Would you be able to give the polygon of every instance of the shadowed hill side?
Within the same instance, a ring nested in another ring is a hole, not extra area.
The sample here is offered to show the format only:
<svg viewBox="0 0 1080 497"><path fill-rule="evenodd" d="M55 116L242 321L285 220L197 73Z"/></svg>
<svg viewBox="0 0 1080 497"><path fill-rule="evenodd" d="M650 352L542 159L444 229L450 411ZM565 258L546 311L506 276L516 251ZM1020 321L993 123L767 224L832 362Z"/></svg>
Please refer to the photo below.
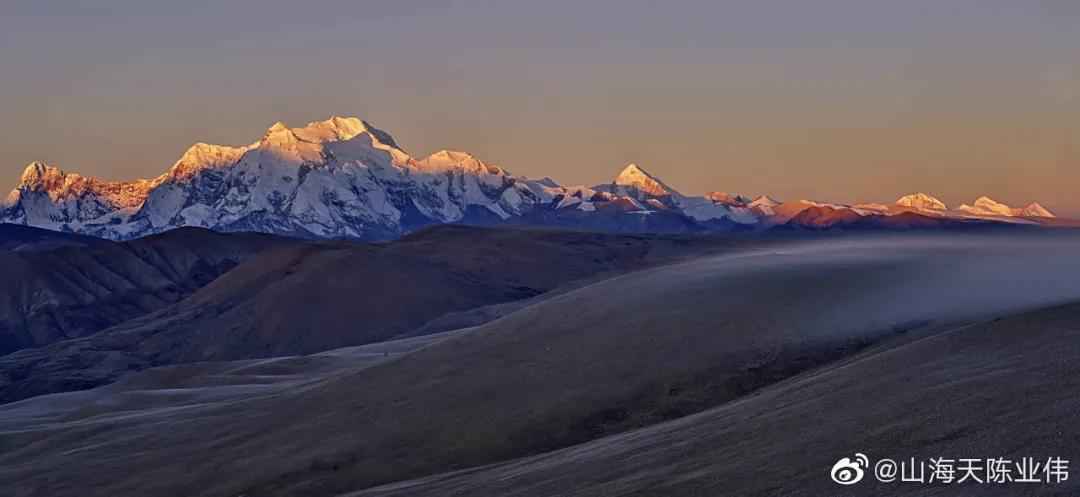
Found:
<svg viewBox="0 0 1080 497"><path fill-rule="evenodd" d="M94 246L109 243L105 240L84 235L60 232L16 224L0 223L0 251L42 251L71 246L80 247Z"/></svg>
<svg viewBox="0 0 1080 497"><path fill-rule="evenodd" d="M86 240L83 246L67 246L39 251L0 251L0 269L5 274L0 283L0 355L24 348L43 346L60 340L85 336L179 301L250 256L266 248L295 242L267 235L246 234L226 235L196 228L185 228L134 241L119 243L60 233L41 235L66 240Z"/></svg>
<svg viewBox="0 0 1080 497"><path fill-rule="evenodd" d="M807 370L850 355L871 343L925 322L948 323L1080 297L1077 239L939 238L892 237L880 240L848 239L814 245L777 246L750 253L723 255L621 275L547 300L392 361L289 392L203 411L163 432L153 415L127 417L122 424L103 419L4 432L0 436L0 484L62 495L169 494L192 495L328 495L545 452L698 412L738 398ZM131 441L140 441L138 458L130 457ZM846 400L860 403L865 395Z"/></svg>
<svg viewBox="0 0 1080 497"><path fill-rule="evenodd" d="M931 458L1034 458L1041 463L1049 457L1073 459L1080 435L1074 419L1080 403L1075 393L1080 387L1080 303L1021 314L866 353L827 369L798 377L740 401L693 416L543 455L477 469L411 481L347 495L351 497L448 497L498 495L526 497L580 497L601 495L682 497L706 495L756 496L775 495L806 496L835 495L1076 495L1080 482L1072 478L1054 484L981 484L971 480L953 484L877 483L871 473L852 487L841 487L830 480L828 471L838 459L859 452L869 455L872 465L881 459L926 461Z"/></svg>
<svg viewBox="0 0 1080 497"><path fill-rule="evenodd" d="M0 359L0 400L9 401L45 393L87 388L109 382L130 370L175 363L301 354L385 340L410 331L444 314L536 296L573 280L623 272L686 257L760 243L752 240L611 235L541 230L493 229L441 225L386 245L331 242L290 245L258 254L178 304L87 337L27 350Z"/></svg>

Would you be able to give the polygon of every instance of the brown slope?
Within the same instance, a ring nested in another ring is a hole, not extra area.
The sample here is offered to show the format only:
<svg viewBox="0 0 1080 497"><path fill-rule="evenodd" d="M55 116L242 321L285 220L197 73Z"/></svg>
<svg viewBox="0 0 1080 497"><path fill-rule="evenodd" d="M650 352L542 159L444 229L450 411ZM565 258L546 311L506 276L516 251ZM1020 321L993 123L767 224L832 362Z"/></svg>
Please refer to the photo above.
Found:
<svg viewBox="0 0 1080 497"><path fill-rule="evenodd" d="M705 409L849 353L914 321L962 319L990 311L1001 311L1079 295L1075 239L947 238L894 237L865 243L849 238L827 246L777 247L761 255L709 258L617 277L553 298L399 359L290 392L185 415L172 410L126 418L123 422L96 419L0 433L0 485L54 495L324 495L541 452Z"/></svg>
<svg viewBox="0 0 1080 497"><path fill-rule="evenodd" d="M801 211L785 223L782 227L815 230L845 229L850 230L940 230L949 229L958 230L982 228L1016 229L1022 226L984 220L970 220L930 216L908 211L886 215L877 214L861 215L851 209L822 206L811 206Z"/></svg>
<svg viewBox="0 0 1080 497"><path fill-rule="evenodd" d="M651 236L624 236L537 230L503 230L446 226L433 228L388 244L325 243L288 246L260 254L203 288L188 299L156 313L133 320L90 337L23 351L0 359L0 400L10 401L46 393L83 389L109 382L129 371L173 363L300 354L384 340L410 331L445 314L491 304L529 298L577 279L669 262L674 258L726 249L745 243L737 240Z"/></svg>
<svg viewBox="0 0 1080 497"><path fill-rule="evenodd" d="M856 222L863 217L851 209L839 209L823 206L811 206L802 210L796 214L787 221L787 225L807 228L824 229L834 227L838 225L847 225Z"/></svg>
<svg viewBox="0 0 1080 497"><path fill-rule="evenodd" d="M265 248L291 242L275 237L259 235L223 235L196 228L188 228L133 241L120 243L61 234L41 235L36 239L63 240L64 244L50 250L0 251L0 269L4 276L0 281L0 355L29 347L39 347L61 340L85 336L141 315L163 308L188 296L241 261Z"/></svg>

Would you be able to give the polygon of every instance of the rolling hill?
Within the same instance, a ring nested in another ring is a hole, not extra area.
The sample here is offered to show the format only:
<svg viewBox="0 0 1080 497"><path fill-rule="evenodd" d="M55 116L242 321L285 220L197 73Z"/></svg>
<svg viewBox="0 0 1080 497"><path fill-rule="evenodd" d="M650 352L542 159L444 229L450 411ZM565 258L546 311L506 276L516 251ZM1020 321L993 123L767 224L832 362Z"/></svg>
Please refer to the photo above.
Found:
<svg viewBox="0 0 1080 497"><path fill-rule="evenodd" d="M1074 478L1046 483L1043 467L1049 457L1071 458L1080 437L1074 421L1080 403L1074 394L1080 386L1080 305L1075 303L1010 316L912 340L899 339L865 351L838 363L766 388L752 396L696 415L537 456L345 494L350 497L515 495L521 497L618 495L622 496L775 495L808 496L831 495L1074 495L1080 486ZM960 483L877 482L869 469L861 482L844 488L829 479L829 470L838 459L865 452L873 465L883 459L928 463L929 459L1004 458L1010 479L1019 478L1018 465L1029 456L1040 465L1035 477L1042 483L987 483L985 462L978 462L976 477Z"/></svg>
<svg viewBox="0 0 1080 497"><path fill-rule="evenodd" d="M1014 450L1033 446L1050 436L1067 445L1076 432L1062 422L1071 411L1068 373L1075 306L994 321L997 317L1080 299L1075 235L1022 235L849 237L814 243L784 243L701 258L613 277L546 299L478 327L466 329L380 363L311 376L312 381L248 398L176 408L160 404L82 411L77 396L90 396L95 406L107 406L101 390L40 397L8 405L26 421L9 423L0 430L0 485L60 495L172 494L195 495L330 495L495 463L505 463L371 491L406 495L546 495L627 493L645 495L820 493L830 464L850 451L895 447L899 458L916 446L962 449L968 442L1007 440L979 435L985 430L1015 430L1013 421L1029 421L1043 427L1009 439ZM132 395L181 394L173 383L142 376ZM1030 404L1010 404L996 399L1028 391ZM759 471L782 454L793 466ZM182 383L190 395L203 395L207 383ZM1020 376L1007 390L999 390L1009 371ZM60 413L33 418L71 401ZM922 419L949 421L954 425L925 424ZM810 423L836 428L802 430ZM209 372L229 368L204 362ZM1052 408L1045 420L1036 405ZM770 478L737 478L750 473Z"/></svg>
<svg viewBox="0 0 1080 497"><path fill-rule="evenodd" d="M759 242L747 239L612 235L539 230L492 229L440 225L388 244L343 242L286 243L248 259L188 296L178 292L116 317L116 326L91 330L66 340L0 357L0 400L10 401L44 393L83 389L107 383L130 371L155 366L188 362L303 354L385 340L408 333L446 314L534 297L577 280L615 274L688 257L732 249ZM124 294L103 287L103 296L129 304ZM110 317L108 301L95 303L90 309ZM146 299L156 298L143 290L132 289L132 293ZM161 243L165 240L151 239L133 244Z"/></svg>

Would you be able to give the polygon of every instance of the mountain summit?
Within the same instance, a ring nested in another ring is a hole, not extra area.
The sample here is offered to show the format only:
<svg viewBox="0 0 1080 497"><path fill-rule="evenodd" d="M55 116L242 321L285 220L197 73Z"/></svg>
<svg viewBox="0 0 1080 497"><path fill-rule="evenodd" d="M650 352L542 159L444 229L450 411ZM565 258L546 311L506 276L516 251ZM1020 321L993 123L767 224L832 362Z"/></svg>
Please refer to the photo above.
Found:
<svg viewBox="0 0 1080 497"><path fill-rule="evenodd" d="M613 184L619 186L635 188L640 192L650 196L659 197L673 195L679 195L676 191L665 184L660 180L637 165L638 164L631 163L624 168L614 180Z"/></svg>
<svg viewBox="0 0 1080 497"><path fill-rule="evenodd" d="M482 219L505 219L520 212L524 204L544 202L544 188L458 154L447 154L418 161L399 148L390 135L357 118L334 117L293 129L278 121L258 141L242 148L196 143L165 173L154 179L125 182L107 182L84 177L36 162L27 167L20 183L0 212L0 221L89 234L114 239L126 239L183 226L200 226L226 231L257 231L309 237L388 238L425 224L459 222L470 216Z"/></svg>
<svg viewBox="0 0 1080 497"><path fill-rule="evenodd" d="M1032 217L1053 218L1057 216L1037 202L1034 202L1021 209L1019 215L1027 217Z"/></svg>
<svg viewBox="0 0 1080 497"><path fill-rule="evenodd" d="M548 178L537 180L521 177L463 151L443 150L417 159L401 148L390 134L358 118L336 116L297 127L275 122L256 142L240 147L195 143L160 177L130 181L105 181L69 172L42 162L28 164L17 186L0 204L0 223L11 223L115 239L130 239L185 226L203 227L221 231L251 231L315 238L388 239L425 226L444 223L538 225L621 232L691 232L758 229L789 222L811 207L836 211L835 219L859 221L862 217L909 214L982 219L1037 223L1054 215L1037 203L1017 209L983 197L952 212L940 201L921 192L899 198L892 207L879 204L841 205L802 201L781 203L765 195L752 200L739 194L715 192L702 196L684 195L638 165L630 163L609 183L593 186L563 186Z"/></svg>
<svg viewBox="0 0 1080 497"><path fill-rule="evenodd" d="M964 204L957 208L958 211L970 216L993 217L1020 217L1043 218L1055 218L1054 214L1035 201L1026 207L1015 208L1003 203L994 200L986 196L982 196L975 201L972 205Z"/></svg>
<svg viewBox="0 0 1080 497"><path fill-rule="evenodd" d="M918 210L943 211L947 209L946 204L936 198L924 193L916 193L904 196L898 199L895 203L898 206L910 208Z"/></svg>
<svg viewBox="0 0 1080 497"><path fill-rule="evenodd" d="M636 165L626 166L609 188L564 187L549 179L535 180L519 177L464 152L443 150L418 160L400 148L391 135L356 117L333 117L294 128L277 121L256 142L240 147L195 143L169 169L157 178L114 183L80 176L40 162L28 165L18 186L0 206L0 221L82 233L112 239L129 239L184 226L197 226L223 231L256 231L304 237L377 239L392 238L422 226L445 223L493 224L498 223L537 224L620 231L700 231L712 228L699 223L723 220L753 223L757 221L700 197L685 197ZM663 216L645 219L641 216L663 210Z"/></svg>

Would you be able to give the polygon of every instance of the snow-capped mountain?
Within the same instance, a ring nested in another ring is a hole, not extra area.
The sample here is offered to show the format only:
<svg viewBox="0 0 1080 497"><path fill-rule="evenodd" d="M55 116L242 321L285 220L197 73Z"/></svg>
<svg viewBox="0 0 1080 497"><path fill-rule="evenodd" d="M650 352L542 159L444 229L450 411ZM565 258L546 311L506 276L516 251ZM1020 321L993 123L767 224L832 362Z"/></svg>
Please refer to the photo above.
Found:
<svg viewBox="0 0 1080 497"><path fill-rule="evenodd" d="M468 216L506 220L528 206L551 200L547 185L517 177L463 153L444 151L417 161L400 149L390 135L356 118L335 118L294 129L277 122L258 142L239 148L200 144L193 146L166 173L154 179L129 182L105 182L87 178L36 162L27 167L0 220L121 239L154 233L181 226L199 226L229 231L257 231L319 237L383 238L397 235L419 225L461 221Z"/></svg>
<svg viewBox="0 0 1080 497"><path fill-rule="evenodd" d="M721 222L725 220L744 225L752 225L757 223L759 217L741 197L717 192L704 196L688 196L682 194L636 164L631 163L622 170L609 185L598 185L592 188L596 190L631 199L641 204L643 209L665 209L677 211L701 223Z"/></svg>
<svg viewBox="0 0 1080 497"><path fill-rule="evenodd" d="M66 172L40 162L34 162L26 167L20 178L20 186L9 195L2 206L4 214L0 219L14 223L53 229L63 228L63 224L57 220L70 220L80 225L97 222L109 223L114 215L122 216L129 215L139 207L152 187L152 182L143 180L131 182L110 182Z"/></svg>
<svg viewBox="0 0 1080 497"><path fill-rule="evenodd" d="M0 205L0 221L124 240L185 226L198 226L223 231L254 231L307 237L389 239L426 225L442 223L541 225L608 231L665 232L760 229L796 221L805 210L816 209L815 213L800 218L820 220L827 211L830 226L856 219L915 213L938 217L1027 221L1054 216L1037 203L1015 209L985 197L950 212L941 201L923 193L903 196L893 205L871 204L845 205L804 200L781 202L764 195L754 198L718 191L702 196L684 195L635 163L627 166L609 183L593 186L563 186L549 178L533 179L517 176L463 152L444 150L418 160L403 150L389 134L357 118L334 117L294 129L277 122L258 140L242 148L195 143L172 167L156 178L122 182L97 180L38 162L27 165L18 185Z"/></svg>
<svg viewBox="0 0 1080 497"><path fill-rule="evenodd" d="M1054 218L1055 215L1038 203L1034 202L1025 207L1011 207L1006 204L998 202L986 196L982 196L975 201L973 205L963 204L956 209L961 212L967 215L985 217L1023 217Z"/></svg>
<svg viewBox="0 0 1080 497"><path fill-rule="evenodd" d="M277 122L257 141L241 148L196 143L167 172L153 179L124 182L99 181L41 163L28 165L17 187L0 207L0 221L125 240L182 226L199 226L225 231L254 231L322 238L390 238L428 224L460 222L470 223L565 224L589 226L589 219L650 213L663 209L670 216L689 218L665 228L644 223L617 223L618 229L687 231L706 228L693 222L736 218L751 223L757 221L702 197L685 197L635 165L627 166L612 184L599 187L564 187L549 179L535 180L519 177L462 152L444 150L418 160L408 154L388 134L359 119L336 117L294 129ZM612 225L606 218L600 225Z"/></svg>
<svg viewBox="0 0 1080 497"><path fill-rule="evenodd" d="M1013 209L1007 205L996 201L988 197L984 196L977 199L973 205L963 204L956 209L967 214L990 216L1004 216L1008 217L1013 215Z"/></svg>
<svg viewBox="0 0 1080 497"><path fill-rule="evenodd" d="M782 203L766 195L762 195L753 200L748 205L751 209L757 213L759 217L764 217L773 216L775 213L774 208Z"/></svg>
<svg viewBox="0 0 1080 497"><path fill-rule="evenodd" d="M677 191L663 183L660 179L649 173L636 164L631 163L620 172L612 182L613 191L627 196L657 198L673 196L682 196Z"/></svg>
<svg viewBox="0 0 1080 497"><path fill-rule="evenodd" d="M943 211L947 210L946 204L934 197L923 193L914 193L899 198L895 203L897 206L909 208L919 211Z"/></svg>
<svg viewBox="0 0 1080 497"><path fill-rule="evenodd" d="M1027 206L1020 209L1017 215L1025 217L1055 218L1056 216L1050 211L1037 202L1033 202Z"/></svg>
<svg viewBox="0 0 1080 497"><path fill-rule="evenodd" d="M848 205L827 203L804 200L788 202L772 207L773 215L762 219L763 223L788 224L816 229L839 227L868 227L876 229L896 229L962 226L967 222L983 222L1038 225L1048 222L1054 215L1036 202L1024 208L1013 208L983 196L972 205L965 204L950 210L945 203L930 195L923 193L916 193L900 197L894 204L866 203Z"/></svg>

